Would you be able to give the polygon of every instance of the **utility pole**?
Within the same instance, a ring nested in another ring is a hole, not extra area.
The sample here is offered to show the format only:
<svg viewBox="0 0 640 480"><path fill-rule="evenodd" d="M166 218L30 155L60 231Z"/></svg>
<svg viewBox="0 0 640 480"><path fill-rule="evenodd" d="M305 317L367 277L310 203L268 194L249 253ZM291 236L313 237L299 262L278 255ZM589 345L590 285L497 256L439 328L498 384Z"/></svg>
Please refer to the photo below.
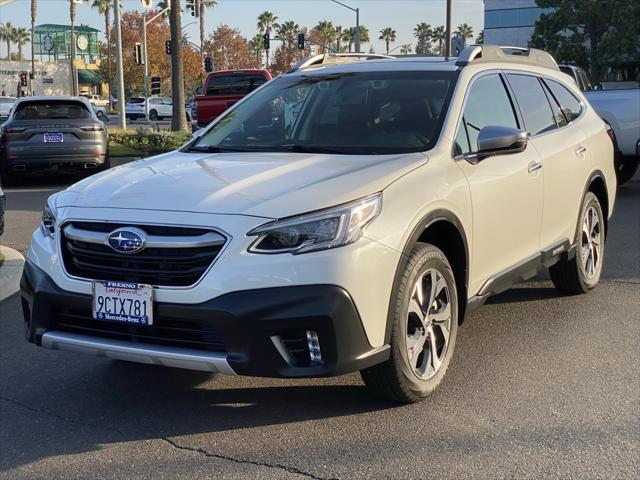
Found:
<svg viewBox="0 0 640 480"><path fill-rule="evenodd" d="M75 28L76 6L76 0L70 0L70 19L71 23L70 42L70 65L71 87L71 95L74 96L78 95L77 88L77 79L75 61Z"/></svg>
<svg viewBox="0 0 640 480"><path fill-rule="evenodd" d="M446 5L446 28L445 51L445 57L451 57L451 43L452 23L451 14L452 4L452 0L447 0Z"/></svg>
<svg viewBox="0 0 640 480"><path fill-rule="evenodd" d="M35 94L35 58L34 54L35 46L35 23L37 11L37 4L36 0L31 0L31 79L30 83L32 96L36 95Z"/></svg>
<svg viewBox="0 0 640 480"><path fill-rule="evenodd" d="M331 1L348 9L356 13L356 25L355 36L354 40L356 53L360 53L360 29L359 12L359 8L354 8L341 2L337 0L331 0Z"/></svg>
<svg viewBox="0 0 640 480"><path fill-rule="evenodd" d="M182 47L183 48L181 25L181 9L180 0L172 0L170 8L171 50L172 80L172 114L171 131L186 131L187 129L185 106L183 63Z"/></svg>
<svg viewBox="0 0 640 480"><path fill-rule="evenodd" d="M122 50L121 28L120 9L120 0L114 0L113 4L114 14L114 24L116 35L116 66L117 88L118 111L119 115L119 129L126 129L125 105L124 84Z"/></svg>

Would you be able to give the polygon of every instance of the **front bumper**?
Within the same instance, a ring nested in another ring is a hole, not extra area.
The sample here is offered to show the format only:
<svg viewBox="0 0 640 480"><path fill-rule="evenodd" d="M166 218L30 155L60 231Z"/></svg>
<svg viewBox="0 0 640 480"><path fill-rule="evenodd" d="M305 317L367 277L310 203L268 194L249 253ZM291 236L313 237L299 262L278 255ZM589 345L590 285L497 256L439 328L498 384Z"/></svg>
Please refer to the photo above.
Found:
<svg viewBox="0 0 640 480"><path fill-rule="evenodd" d="M150 327L113 325L91 319L91 296L65 291L58 287L48 275L28 260L21 281L21 290L26 336L29 341L46 348L78 351L117 359L233 374L273 377L307 377L339 375L363 369L389 359L388 345L373 349L368 341L360 317L350 296L344 289L331 285L312 285L268 288L233 292L199 304L155 303L154 308L154 325ZM312 362L305 351L306 331L317 332L323 362ZM166 331L175 332L173 337L166 337Z"/></svg>

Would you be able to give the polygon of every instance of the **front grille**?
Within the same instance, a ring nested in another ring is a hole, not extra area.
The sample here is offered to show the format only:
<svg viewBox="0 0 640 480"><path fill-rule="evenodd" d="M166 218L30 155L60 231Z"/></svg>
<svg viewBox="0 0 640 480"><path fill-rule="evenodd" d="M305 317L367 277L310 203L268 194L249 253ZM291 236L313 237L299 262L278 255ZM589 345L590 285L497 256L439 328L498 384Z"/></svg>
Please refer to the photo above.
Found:
<svg viewBox="0 0 640 480"><path fill-rule="evenodd" d="M199 280L220 252L224 245L197 247L199 246L171 248L171 238L178 244L181 237L197 237L212 232L206 229L143 225L135 225L93 222L71 222L71 226L84 232L98 232L106 235L119 228L134 227L144 231L147 235L163 237L169 239L169 246L146 248L138 253L128 254L118 252L105 244L68 238L63 228L61 232L61 250L65 268L70 275L93 280L102 280L123 281L161 286L171 286L176 287L193 285Z"/></svg>
<svg viewBox="0 0 640 480"><path fill-rule="evenodd" d="M225 347L219 333L205 321L198 321L158 317L154 317L154 325L146 326L115 322L109 322L93 319L87 311L67 309L56 312L52 314L51 330L68 332L104 338L129 341L133 343L159 345L208 351L225 352Z"/></svg>

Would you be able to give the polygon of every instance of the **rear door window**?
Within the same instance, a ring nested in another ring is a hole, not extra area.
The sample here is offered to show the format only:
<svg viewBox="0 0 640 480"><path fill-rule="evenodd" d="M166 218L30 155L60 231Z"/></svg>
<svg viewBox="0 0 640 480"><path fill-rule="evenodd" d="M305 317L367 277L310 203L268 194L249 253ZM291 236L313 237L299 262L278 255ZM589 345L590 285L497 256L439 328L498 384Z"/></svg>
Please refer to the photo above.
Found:
<svg viewBox="0 0 640 480"><path fill-rule="evenodd" d="M487 126L505 126L515 128L519 128L511 100L499 74L489 74L478 79L472 84L466 100L463 116L456 139L456 154L468 153L477 151L477 141L480 130Z"/></svg>
<svg viewBox="0 0 640 480"><path fill-rule="evenodd" d="M535 135L547 132L557 128L553 112L538 78L530 75L512 74L507 75L509 83L513 90L524 121L525 127L531 135Z"/></svg>
<svg viewBox="0 0 640 480"><path fill-rule="evenodd" d="M563 112L569 122L574 120L579 117L582 111L582 106L580 102L568 89L558 82L546 78L545 82L562 109Z"/></svg>
<svg viewBox="0 0 640 480"><path fill-rule="evenodd" d="M259 86L265 83L268 80L263 76L255 74L233 74L235 75L219 76L212 77L208 82L206 96L224 95L245 95L256 89Z"/></svg>
<svg viewBox="0 0 640 480"><path fill-rule="evenodd" d="M17 120L38 120L61 119L92 119L92 114L83 103L70 101L35 101L31 102L23 102L19 104L16 110L14 118Z"/></svg>

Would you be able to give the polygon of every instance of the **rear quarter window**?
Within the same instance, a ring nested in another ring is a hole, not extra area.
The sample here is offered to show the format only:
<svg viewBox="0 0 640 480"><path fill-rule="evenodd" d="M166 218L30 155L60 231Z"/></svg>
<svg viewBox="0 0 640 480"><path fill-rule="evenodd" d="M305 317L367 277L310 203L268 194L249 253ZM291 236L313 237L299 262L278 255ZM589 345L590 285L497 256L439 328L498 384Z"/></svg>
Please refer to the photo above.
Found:
<svg viewBox="0 0 640 480"><path fill-rule="evenodd" d="M560 106L565 116L570 123L581 115L582 111L582 104L567 88L557 81L546 79L545 82Z"/></svg>

